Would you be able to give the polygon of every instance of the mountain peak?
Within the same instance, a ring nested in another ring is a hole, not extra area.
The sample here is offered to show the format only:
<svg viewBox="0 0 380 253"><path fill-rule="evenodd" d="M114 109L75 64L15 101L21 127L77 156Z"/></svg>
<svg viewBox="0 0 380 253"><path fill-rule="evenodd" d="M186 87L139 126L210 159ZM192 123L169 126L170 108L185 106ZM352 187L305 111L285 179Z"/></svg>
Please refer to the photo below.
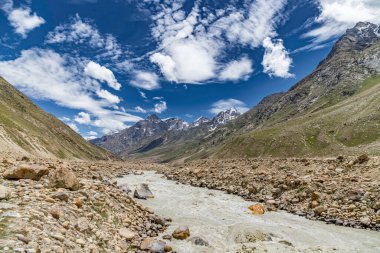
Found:
<svg viewBox="0 0 380 253"><path fill-rule="evenodd" d="M153 122L157 121L161 121L161 119L155 114L153 114L149 116L148 115L147 120Z"/></svg>

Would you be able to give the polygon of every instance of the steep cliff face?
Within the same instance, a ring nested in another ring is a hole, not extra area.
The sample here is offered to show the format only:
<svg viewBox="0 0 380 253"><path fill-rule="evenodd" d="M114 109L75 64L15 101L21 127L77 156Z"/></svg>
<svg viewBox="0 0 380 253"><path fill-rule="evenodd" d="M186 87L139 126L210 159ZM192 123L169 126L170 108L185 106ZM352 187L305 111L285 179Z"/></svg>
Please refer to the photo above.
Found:
<svg viewBox="0 0 380 253"><path fill-rule="evenodd" d="M23 153L49 157L86 159L107 159L113 156L110 153L89 143L69 127L53 116L43 111L25 96L0 76L0 152L14 151Z"/></svg>

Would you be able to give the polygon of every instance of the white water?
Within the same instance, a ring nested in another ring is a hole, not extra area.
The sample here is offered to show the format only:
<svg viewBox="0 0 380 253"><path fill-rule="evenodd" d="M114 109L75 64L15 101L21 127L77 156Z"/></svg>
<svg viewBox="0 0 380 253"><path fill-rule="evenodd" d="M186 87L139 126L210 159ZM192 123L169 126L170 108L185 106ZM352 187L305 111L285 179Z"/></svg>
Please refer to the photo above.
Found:
<svg viewBox="0 0 380 253"><path fill-rule="evenodd" d="M345 252L349 253L358 252L380 252L380 232L336 226L317 221L313 221L284 212L269 212L261 216L253 216L247 208L253 203L244 200L237 196L226 194L220 191L199 188L181 184L165 179L160 175L153 172L145 172L144 175L129 175L118 181L127 182L132 190L141 183L147 183L155 196L153 199L139 201L144 205L154 210L156 214L174 219L167 230L161 235L170 234L180 225L185 225L189 227L191 236L198 236L204 239L210 244L208 247L195 245L190 242L172 239L169 243L177 253L197 253L252 252ZM244 240L245 235L254 235L257 234L266 234L270 239L259 238L259 240ZM286 245L283 241L290 242L292 246Z"/></svg>

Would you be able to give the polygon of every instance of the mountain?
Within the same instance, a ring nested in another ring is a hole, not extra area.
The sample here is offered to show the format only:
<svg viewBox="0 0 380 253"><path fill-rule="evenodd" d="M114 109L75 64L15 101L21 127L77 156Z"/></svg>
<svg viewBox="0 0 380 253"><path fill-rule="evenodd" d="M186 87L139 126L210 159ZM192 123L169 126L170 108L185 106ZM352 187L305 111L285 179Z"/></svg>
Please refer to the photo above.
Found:
<svg viewBox="0 0 380 253"><path fill-rule="evenodd" d="M190 159L213 156L220 157L285 156L317 155L324 156L335 155L339 153L353 153L368 152L374 154L379 154L380 127L378 127L380 116L378 104L380 96L379 90L380 78L380 29L378 25L360 22L353 28L348 30L336 43L327 57L317 67L311 74L293 86L289 91L271 95L265 98L256 106L236 120L215 131L194 148L183 150L181 155L177 152L171 159L191 155Z"/></svg>
<svg viewBox="0 0 380 253"><path fill-rule="evenodd" d="M93 145L85 140L68 126L53 116L43 111L23 94L16 89L4 79L0 77L0 152L15 152L22 153L26 155L30 154L48 157L67 158L90 159L108 159L113 156L108 152L100 148Z"/></svg>
<svg viewBox="0 0 380 253"><path fill-rule="evenodd" d="M195 136L208 134L219 127L236 118L241 114L236 108L232 108L225 111L220 112L211 120L204 117L201 117L190 124L182 119L175 118L171 118L163 120L156 115L151 115L146 119L138 122L134 125L115 134L103 136L102 138L92 140L91 142L112 152L115 154L122 156L127 156L133 154L141 154L166 145L179 140L190 140Z"/></svg>

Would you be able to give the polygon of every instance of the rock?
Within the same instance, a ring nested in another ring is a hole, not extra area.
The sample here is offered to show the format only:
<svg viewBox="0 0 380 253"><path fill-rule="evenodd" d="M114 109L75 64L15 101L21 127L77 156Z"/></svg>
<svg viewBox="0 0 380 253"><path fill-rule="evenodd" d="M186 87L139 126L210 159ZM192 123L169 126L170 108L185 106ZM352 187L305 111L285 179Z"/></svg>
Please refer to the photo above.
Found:
<svg viewBox="0 0 380 253"><path fill-rule="evenodd" d="M90 227L89 221L85 218L83 217L78 219L76 225L75 223L75 227L78 231L83 232L87 231Z"/></svg>
<svg viewBox="0 0 380 253"><path fill-rule="evenodd" d="M253 205L252 204L249 208L252 212L253 214L257 215L261 215L265 213L265 210L263 205L258 203Z"/></svg>
<svg viewBox="0 0 380 253"><path fill-rule="evenodd" d="M137 188L135 189L134 193L134 197L140 199L154 198L154 196L152 192L150 190L148 185L146 184L142 184Z"/></svg>
<svg viewBox="0 0 380 253"><path fill-rule="evenodd" d="M78 208L82 208L83 204L82 198L78 198L80 197L74 199L74 203Z"/></svg>
<svg viewBox="0 0 380 253"><path fill-rule="evenodd" d="M324 206L319 206L314 209L314 213L318 215L321 215L322 213L327 211L327 208Z"/></svg>
<svg viewBox="0 0 380 253"><path fill-rule="evenodd" d="M380 201L379 201L375 203L374 202L373 209L376 210L380 210Z"/></svg>
<svg viewBox="0 0 380 253"><path fill-rule="evenodd" d="M25 243L26 244L28 244L31 240L28 238L22 235L17 235L17 239Z"/></svg>
<svg viewBox="0 0 380 253"><path fill-rule="evenodd" d="M369 158L367 154L363 154L361 155L356 158L354 163L357 163L362 164L370 160L369 159Z"/></svg>
<svg viewBox="0 0 380 253"><path fill-rule="evenodd" d="M319 204L317 201L313 201L310 203L310 207L313 208L317 207Z"/></svg>
<svg viewBox="0 0 380 253"><path fill-rule="evenodd" d="M2 185L0 185L0 200L4 199L8 199L10 196L10 190L9 188Z"/></svg>
<svg viewBox="0 0 380 253"><path fill-rule="evenodd" d="M35 165L24 164L22 165L16 166L5 171L3 175L4 179L16 180L23 179L40 180L43 176L48 174L49 173L49 169L41 166Z"/></svg>
<svg viewBox="0 0 380 253"><path fill-rule="evenodd" d="M140 247L141 250L148 250L152 241L155 239L153 238L148 238L150 237L146 238L141 242Z"/></svg>
<svg viewBox="0 0 380 253"><path fill-rule="evenodd" d="M189 239L187 240L189 241L196 245L203 246L209 246L209 243L202 238L197 236L193 237L192 237Z"/></svg>
<svg viewBox="0 0 380 253"><path fill-rule="evenodd" d="M129 241L133 239L134 237L135 239L136 234L132 231L127 228L120 228L118 232L119 232L120 235L124 238Z"/></svg>
<svg viewBox="0 0 380 253"><path fill-rule="evenodd" d="M56 192L58 193L54 193L51 197L54 199L58 199L62 201L66 201L66 203L69 199L69 197L68 193L64 192Z"/></svg>
<svg viewBox="0 0 380 253"><path fill-rule="evenodd" d="M186 226L181 226L177 228L172 234L173 238L183 240L189 237L190 235L190 231L188 227Z"/></svg>
<svg viewBox="0 0 380 253"><path fill-rule="evenodd" d="M173 250L171 246L167 244L166 244L164 248L164 251L167 252L171 252Z"/></svg>
<svg viewBox="0 0 380 253"><path fill-rule="evenodd" d="M312 192L311 196L311 200L314 201L315 201L321 198L321 193L317 192Z"/></svg>
<svg viewBox="0 0 380 253"><path fill-rule="evenodd" d="M82 246L84 246L86 243L83 239L79 238L76 240L76 243Z"/></svg>
<svg viewBox="0 0 380 253"><path fill-rule="evenodd" d="M370 225L371 223L371 221L369 217L365 216L366 217L362 217L360 220L360 223L366 226Z"/></svg>
<svg viewBox="0 0 380 253"><path fill-rule="evenodd" d="M124 192L127 194L129 194L131 191L132 193L132 191L127 184L128 183L123 183L119 185L119 188Z"/></svg>
<svg viewBox="0 0 380 253"><path fill-rule="evenodd" d="M172 236L170 235L165 235L161 237L165 240L171 240L172 238Z"/></svg>
<svg viewBox="0 0 380 253"><path fill-rule="evenodd" d="M150 244L148 248L149 250L149 252L154 253L162 253L166 252L165 249L166 243L162 241L154 240L150 243Z"/></svg>
<svg viewBox="0 0 380 253"><path fill-rule="evenodd" d="M68 169L64 167L55 170L52 174L50 178L50 186L52 187L59 188L63 188L71 190L78 190L80 189L80 185L79 181L73 172L72 172Z"/></svg>
<svg viewBox="0 0 380 253"><path fill-rule="evenodd" d="M63 215L62 211L58 208L57 207L53 207L50 211L50 215L51 214L53 218L58 219L62 216L63 216Z"/></svg>

